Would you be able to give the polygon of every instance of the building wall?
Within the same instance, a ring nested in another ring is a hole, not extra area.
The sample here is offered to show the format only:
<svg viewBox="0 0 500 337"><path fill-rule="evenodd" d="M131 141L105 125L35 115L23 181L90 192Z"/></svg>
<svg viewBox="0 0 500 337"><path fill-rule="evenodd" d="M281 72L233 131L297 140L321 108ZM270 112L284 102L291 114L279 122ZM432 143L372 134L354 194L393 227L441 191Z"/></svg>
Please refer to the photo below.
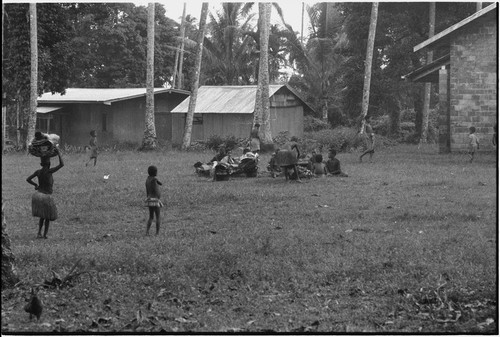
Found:
<svg viewBox="0 0 500 337"><path fill-rule="evenodd" d="M81 103L65 104L63 111L60 115L60 128L61 144L67 144L77 146L83 146L88 144L90 130L96 130L98 135L98 144L103 147L117 143L131 143L140 145L144 134L145 116L145 96L127 100L115 102L110 105ZM171 110L187 97L185 95L164 93L155 95L155 126L158 140L165 143L171 141L172 131Z"/></svg>
<svg viewBox="0 0 500 337"><path fill-rule="evenodd" d="M493 135L493 127L497 121L497 25L495 20L489 20L484 22L478 22L465 27L452 39L450 49L450 141L451 151L461 151L467 149L469 130L469 126L474 126L481 143L480 150L492 150L491 139Z"/></svg>
<svg viewBox="0 0 500 337"><path fill-rule="evenodd" d="M193 124L192 141L201 140L206 140L212 136L217 135L221 137L234 136L237 138L245 138L249 137L253 122L253 114L206 113L202 117L202 124ZM303 106L294 106L292 107L270 107L271 131L273 137L284 131L288 131L290 136L303 137ZM185 113L176 113L172 115L172 143L179 146L182 142L185 124Z"/></svg>

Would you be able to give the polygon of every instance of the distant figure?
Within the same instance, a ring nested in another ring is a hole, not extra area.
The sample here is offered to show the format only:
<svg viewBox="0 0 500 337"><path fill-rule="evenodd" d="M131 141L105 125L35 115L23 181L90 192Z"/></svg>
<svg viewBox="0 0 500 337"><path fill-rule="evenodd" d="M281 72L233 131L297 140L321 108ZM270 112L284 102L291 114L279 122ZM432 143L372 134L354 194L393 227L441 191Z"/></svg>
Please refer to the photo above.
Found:
<svg viewBox="0 0 500 337"><path fill-rule="evenodd" d="M329 159L326 163L326 167L328 174L338 176L347 177L348 175L341 171L340 162L336 157L337 153L335 149L330 149L329 154Z"/></svg>
<svg viewBox="0 0 500 337"><path fill-rule="evenodd" d="M470 132L469 137L469 151L470 163L472 163L474 159L475 155L475 153L479 148L479 142L478 138L475 133L476 129L472 125L469 129Z"/></svg>
<svg viewBox="0 0 500 337"><path fill-rule="evenodd" d="M255 154L259 152L260 150L260 139L259 134L260 124L258 123L256 123L252 129L250 135L250 151L254 153Z"/></svg>
<svg viewBox="0 0 500 337"><path fill-rule="evenodd" d="M274 159L273 166L279 166L284 172L286 181L289 181L290 177L289 172L290 169L293 169L296 177L297 177L297 182L301 182L297 167L298 159L300 157L300 153L297 141L298 141L297 137L293 136L283 147L283 149L278 149L275 154ZM274 178L274 172L272 172L273 176Z"/></svg>
<svg viewBox="0 0 500 337"><path fill-rule="evenodd" d="M59 165L53 168L50 168L50 157L41 157L41 163L42 169L36 171L27 178L27 182L35 187L36 192L32 196L32 216L40 218L39 223L39 228L37 238L42 238L47 239L47 235L49 228L50 221L53 221L57 219L57 209L54 201L52 197L53 187L53 178L52 174L64 166L64 164L58 149L56 149L59 160ZM36 177L38 178L38 185L32 179ZM42 234L42 229L45 226L43 237Z"/></svg>
<svg viewBox="0 0 500 337"><path fill-rule="evenodd" d="M494 129L494 133L492 139L492 143L495 148L497 147L497 136L498 138L497 131L497 124L495 124L493 128Z"/></svg>
<svg viewBox="0 0 500 337"><path fill-rule="evenodd" d="M157 166L148 166L148 176L146 182L146 188L147 198L145 201L146 205L149 209L149 217L146 230L146 235L149 235L150 228L152 224L154 218L156 215L156 235L160 234L159 233L161 221L160 208L164 206L160 199L161 197L161 193L158 186L163 184L156 179L157 171Z"/></svg>
<svg viewBox="0 0 500 337"><path fill-rule="evenodd" d="M370 123L372 121L371 120L370 116L366 116L365 119L365 133L364 138L365 144L367 149L360 155L359 160L361 162L362 162L362 158L367 154L369 154L369 161L372 162L372 158L374 153L374 149L375 135L372 127Z"/></svg>
<svg viewBox="0 0 500 337"><path fill-rule="evenodd" d="M94 160L94 167L96 164L98 154L97 145L97 134L95 130L92 130L90 133L90 138L89 142L90 152L89 160L87 161L86 165L87 167L89 163L93 158Z"/></svg>
<svg viewBox="0 0 500 337"><path fill-rule="evenodd" d="M313 169L312 171L315 176L326 176L327 172L325 164L323 162L323 156L320 154L316 154L314 158L315 161L313 165Z"/></svg>

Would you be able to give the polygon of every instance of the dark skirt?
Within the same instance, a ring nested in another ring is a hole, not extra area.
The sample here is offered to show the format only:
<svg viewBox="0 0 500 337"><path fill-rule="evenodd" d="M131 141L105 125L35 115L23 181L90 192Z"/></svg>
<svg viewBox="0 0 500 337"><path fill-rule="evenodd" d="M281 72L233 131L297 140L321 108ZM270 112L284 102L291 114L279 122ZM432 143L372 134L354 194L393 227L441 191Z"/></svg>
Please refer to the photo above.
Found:
<svg viewBox="0 0 500 337"><path fill-rule="evenodd" d="M32 196L32 216L47 219L52 221L57 219L57 209L54 201L51 195L42 193L37 191Z"/></svg>
<svg viewBox="0 0 500 337"><path fill-rule="evenodd" d="M298 161L297 154L297 152L293 150L291 151L287 151L279 150L275 155L275 165L281 167L285 166L296 165Z"/></svg>
<svg viewBox="0 0 500 337"><path fill-rule="evenodd" d="M98 152L97 147L93 146L95 147L91 147L90 150L90 158L97 158L98 154Z"/></svg>

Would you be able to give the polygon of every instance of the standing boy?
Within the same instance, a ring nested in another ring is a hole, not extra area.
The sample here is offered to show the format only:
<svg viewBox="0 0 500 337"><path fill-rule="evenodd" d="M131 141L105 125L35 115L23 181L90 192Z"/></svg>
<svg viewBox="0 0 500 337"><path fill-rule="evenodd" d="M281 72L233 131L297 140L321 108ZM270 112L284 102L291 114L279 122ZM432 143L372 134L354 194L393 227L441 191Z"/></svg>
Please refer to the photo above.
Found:
<svg viewBox="0 0 500 337"><path fill-rule="evenodd" d="M370 116L366 116L365 119L365 134L364 138L366 147L367 149L361 154L358 161L362 162L362 158L367 154L369 154L369 161L372 162L372 157L374 153L374 147L375 135L372 127L370 123Z"/></svg>
<svg viewBox="0 0 500 337"><path fill-rule="evenodd" d="M475 133L476 129L472 126L468 129L470 130L469 139L469 151L470 163L472 163L475 155L475 153L479 148L479 142L478 138Z"/></svg>
<svg viewBox="0 0 500 337"><path fill-rule="evenodd" d="M159 189L159 185L162 186L161 182L157 180L156 176L157 174L157 170L156 166L148 166L148 176L146 182L146 192L147 194L146 205L149 209L149 217L147 225L146 235L149 235L149 231L153 221L153 220L156 215L156 236L159 232L161 220L160 213L160 208L164 206L160 199L161 197L161 193Z"/></svg>

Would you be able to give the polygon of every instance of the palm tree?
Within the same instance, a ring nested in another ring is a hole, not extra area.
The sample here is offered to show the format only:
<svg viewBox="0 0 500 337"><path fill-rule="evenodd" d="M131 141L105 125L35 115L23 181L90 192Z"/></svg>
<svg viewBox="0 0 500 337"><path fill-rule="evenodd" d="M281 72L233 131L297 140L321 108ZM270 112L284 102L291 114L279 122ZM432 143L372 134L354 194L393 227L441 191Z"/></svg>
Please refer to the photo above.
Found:
<svg viewBox="0 0 500 337"><path fill-rule="evenodd" d="M377 22L378 12L378 3L374 2L372 5L371 17L370 21L368 41L366 57L365 64L365 71L363 93L362 107L362 111L361 116L362 120L360 133L362 134L364 132L365 124L365 118L368 112L369 99L370 91L371 71L373 55L375 36Z"/></svg>
<svg viewBox="0 0 500 337"><path fill-rule="evenodd" d="M341 17L338 11L323 4L317 4L315 5L306 7L311 25L312 32L305 46L303 46L297 35L293 30L291 26L283 22L288 31L287 39L290 53L290 61L300 75L291 77L290 83L300 91L311 96L311 100L315 101L321 112L321 116L324 120L328 119L329 102L335 99L339 92L336 84L341 67L345 61L345 57L340 52L347 42L345 35L341 30ZM326 11L328 7L329 16L326 16ZM322 17L327 19L321 20Z"/></svg>
<svg viewBox="0 0 500 337"><path fill-rule="evenodd" d="M250 13L253 3L221 3L221 9L213 13L209 13L210 21L208 28L210 32L210 37L205 39L205 56L209 67L205 70L206 82L210 84L235 84L248 83L255 67L255 45L253 40L246 32L253 30L253 24L254 14Z"/></svg>
<svg viewBox="0 0 500 337"><path fill-rule="evenodd" d="M259 73L254 115L254 125L262 121L263 127L261 130L263 142L267 144L272 143L272 139L270 122L269 101L269 69L268 65L269 45L269 32L271 12L271 3L259 3L260 52L259 63Z"/></svg>
<svg viewBox="0 0 500 337"><path fill-rule="evenodd" d="M423 119L422 134L420 139L420 143L426 143L427 139L429 121L430 107L430 103L431 89L432 83L428 82L425 85L424 94ZM435 27L436 2L430 2L429 7L429 38L434 37ZM427 64L431 64L433 57L433 52L429 51L427 54Z"/></svg>
<svg viewBox="0 0 500 337"><path fill-rule="evenodd" d="M147 64L146 83L146 101L145 124L143 143L142 144L141 149L146 150L151 150L156 148L156 132L155 127L154 104L154 36L155 14L155 3L149 3L148 6L147 33Z"/></svg>
<svg viewBox="0 0 500 337"><path fill-rule="evenodd" d="M203 50L203 43L205 35L207 15L208 13L208 3L204 2L202 4L198 36L198 43L196 53L195 65L194 80L192 92L189 103L188 110L186 117L185 127L183 141L181 149L186 151L189 147L191 142L192 126L197 97L198 88L201 69L201 65Z"/></svg>
<svg viewBox="0 0 500 337"><path fill-rule="evenodd" d="M29 3L30 29L30 39L31 61L31 68L30 91L30 110L28 116L28 126L26 142L26 148L28 148L29 143L34 137L36 125L37 111L38 83L38 48L37 25L37 10L36 3Z"/></svg>

